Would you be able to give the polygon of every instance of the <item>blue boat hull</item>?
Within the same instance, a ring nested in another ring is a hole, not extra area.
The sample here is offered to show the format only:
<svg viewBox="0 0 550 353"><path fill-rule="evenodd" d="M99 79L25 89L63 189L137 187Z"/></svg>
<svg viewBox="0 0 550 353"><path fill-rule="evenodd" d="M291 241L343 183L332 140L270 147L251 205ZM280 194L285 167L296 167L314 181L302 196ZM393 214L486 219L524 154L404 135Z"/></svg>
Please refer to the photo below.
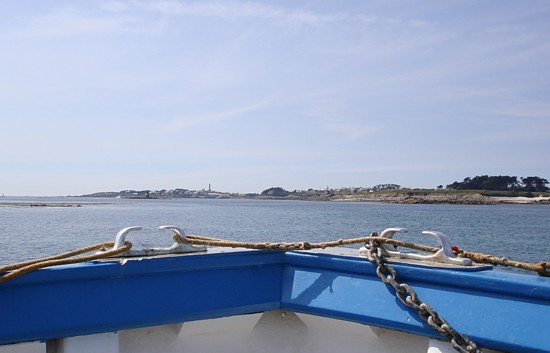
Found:
<svg viewBox="0 0 550 353"><path fill-rule="evenodd" d="M229 251L225 252L122 261L105 261L43 269L0 285L0 344L34 341L43 341L66 337L103 333L145 327L266 312L278 309L381 327L428 337L441 338L412 311L397 300L392 289L383 284L375 273L375 267L364 258L312 252ZM550 342L542 327L547 327L550 316L550 278L496 270L464 271L395 264L399 279L413 287L421 299L429 304L456 329L482 346L503 351L534 352L550 352Z"/></svg>

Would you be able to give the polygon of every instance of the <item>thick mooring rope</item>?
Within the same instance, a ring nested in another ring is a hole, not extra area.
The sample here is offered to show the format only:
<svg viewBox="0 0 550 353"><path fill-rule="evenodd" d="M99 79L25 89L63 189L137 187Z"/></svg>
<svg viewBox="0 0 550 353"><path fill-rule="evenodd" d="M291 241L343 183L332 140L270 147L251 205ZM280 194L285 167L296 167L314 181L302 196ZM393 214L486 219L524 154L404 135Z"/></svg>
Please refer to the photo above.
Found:
<svg viewBox="0 0 550 353"><path fill-rule="evenodd" d="M550 276L550 263L542 261L538 263L530 263L510 260L505 257L498 257L494 255L488 254L479 253L471 252L456 248L454 251L456 255L468 258L475 262L480 263L485 263L494 265L498 265L506 267L513 267L525 270L533 271L537 272L540 276Z"/></svg>
<svg viewBox="0 0 550 353"><path fill-rule="evenodd" d="M185 239L175 235L174 240L182 243L186 243L194 245L203 245L224 247L241 248L264 250L281 250L285 251L298 250L325 249L325 248L357 244L363 244L370 241L380 239L384 239L387 241L381 241L395 245L423 251L434 252L440 249L419 244L408 243L393 239L383 238L372 236L346 239L342 239L331 241L314 243L306 242L247 242L235 241L218 238L208 237L197 235L188 234Z"/></svg>
<svg viewBox="0 0 550 353"><path fill-rule="evenodd" d="M261 242L242 242L202 236L196 235L187 235L185 240L181 236L179 241L174 238L175 241L197 245L202 245L226 247L268 250L281 250L285 251L298 250L325 249L323 248L363 243L364 244L375 240L381 243L386 243L416 250L434 253L441 249L424 245L405 242L389 238L379 237L374 233L367 237L363 237L315 243L303 242L289 243L281 242L277 243ZM508 267L513 267L536 272L542 276L550 276L550 263L546 262L530 263L510 260L504 257L499 258L493 255L466 251L456 248L454 251L457 256L468 258L477 263L483 263Z"/></svg>
<svg viewBox="0 0 550 353"><path fill-rule="evenodd" d="M39 259L31 260L10 265L0 266L0 273L12 271L6 274L5 274L0 277L0 283L2 283L41 268L59 265L79 263L94 260L115 256L128 251L132 246L131 242L127 242L121 247L116 249L106 250L105 249L111 248L114 246L114 242L107 242L73 250L71 251L56 255ZM89 255L77 257L74 256L90 252L96 250L104 250L104 251Z"/></svg>

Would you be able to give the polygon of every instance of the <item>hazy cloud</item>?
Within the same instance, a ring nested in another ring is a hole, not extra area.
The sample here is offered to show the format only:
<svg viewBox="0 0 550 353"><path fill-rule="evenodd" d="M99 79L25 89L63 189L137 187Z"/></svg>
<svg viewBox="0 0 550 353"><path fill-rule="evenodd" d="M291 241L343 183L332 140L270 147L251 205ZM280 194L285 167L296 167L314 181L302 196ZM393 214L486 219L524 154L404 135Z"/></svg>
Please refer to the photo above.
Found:
<svg viewBox="0 0 550 353"><path fill-rule="evenodd" d="M114 1L103 1L100 6L103 9L107 11L117 12L126 10L130 7L128 2Z"/></svg>
<svg viewBox="0 0 550 353"><path fill-rule="evenodd" d="M254 104L230 110L221 112L198 115L181 116L174 119L165 125L164 129L170 131L175 131L199 125L214 123L235 118L242 114L256 110L262 107L269 102L265 100Z"/></svg>
<svg viewBox="0 0 550 353"><path fill-rule="evenodd" d="M86 34L107 34L115 32L140 32L144 30L136 26L137 20L130 17L107 17L96 15L90 15L75 9L64 9L47 14L40 15L33 18L25 26L8 30L6 34L7 36L23 38L38 38L51 37L76 36Z"/></svg>
<svg viewBox="0 0 550 353"><path fill-rule="evenodd" d="M358 140L368 135L375 133L381 129L376 126L371 125L358 122L334 121L329 121L322 124L323 129L330 132L335 133L343 137L345 140L352 141Z"/></svg>
<svg viewBox="0 0 550 353"><path fill-rule="evenodd" d="M541 102L516 102L491 110L491 112L499 115L519 117L530 118L550 118L550 104Z"/></svg>
<svg viewBox="0 0 550 353"><path fill-rule="evenodd" d="M291 10L269 5L265 3L228 1L198 2L162 1L157 1L149 4L149 8L167 14L180 14L210 17L237 18L250 18L279 20L298 23L312 24L312 25L346 19L347 15L335 14L330 14L326 15L300 10Z"/></svg>

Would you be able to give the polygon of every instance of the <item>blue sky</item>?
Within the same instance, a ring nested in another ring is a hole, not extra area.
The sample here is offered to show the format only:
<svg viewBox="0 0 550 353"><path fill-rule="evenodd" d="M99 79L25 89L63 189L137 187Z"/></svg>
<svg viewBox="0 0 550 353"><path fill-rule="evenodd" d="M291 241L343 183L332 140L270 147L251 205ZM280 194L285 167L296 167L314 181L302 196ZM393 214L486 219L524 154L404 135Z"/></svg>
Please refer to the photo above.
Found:
<svg viewBox="0 0 550 353"><path fill-rule="evenodd" d="M215 190L255 193L276 185L290 190L395 183L403 186L435 188L466 177L486 174L550 177L550 1L281 1L275 2L207 1L32 1L0 1L0 193L8 195L69 195L128 189L207 188L210 182Z"/></svg>

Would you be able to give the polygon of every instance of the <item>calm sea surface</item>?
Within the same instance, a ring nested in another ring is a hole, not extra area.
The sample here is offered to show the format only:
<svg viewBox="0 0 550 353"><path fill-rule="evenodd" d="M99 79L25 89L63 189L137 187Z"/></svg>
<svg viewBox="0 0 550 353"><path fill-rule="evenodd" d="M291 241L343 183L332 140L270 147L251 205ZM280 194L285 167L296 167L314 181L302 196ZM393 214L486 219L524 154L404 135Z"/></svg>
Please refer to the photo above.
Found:
<svg viewBox="0 0 550 353"><path fill-rule="evenodd" d="M0 254L0 265L46 256L88 245L114 240L115 235L121 228L138 225L144 227L142 231L132 233L126 238L137 246L171 246L170 233L157 230L159 225L177 225L188 233L246 241L304 241L315 242L365 236L374 231L380 232L387 227L407 227L410 233L396 235L396 239L436 246L435 241L420 234L422 230L434 230L446 233L453 244L467 250L489 253L522 261L537 262L542 260L550 261L550 205L497 205L483 206L461 205L409 205L374 203L352 203L289 201L184 199L170 200L141 200L62 198L6 198L0 200L0 240L2 247ZM22 207L4 206L12 201L85 203L82 207Z"/></svg>

